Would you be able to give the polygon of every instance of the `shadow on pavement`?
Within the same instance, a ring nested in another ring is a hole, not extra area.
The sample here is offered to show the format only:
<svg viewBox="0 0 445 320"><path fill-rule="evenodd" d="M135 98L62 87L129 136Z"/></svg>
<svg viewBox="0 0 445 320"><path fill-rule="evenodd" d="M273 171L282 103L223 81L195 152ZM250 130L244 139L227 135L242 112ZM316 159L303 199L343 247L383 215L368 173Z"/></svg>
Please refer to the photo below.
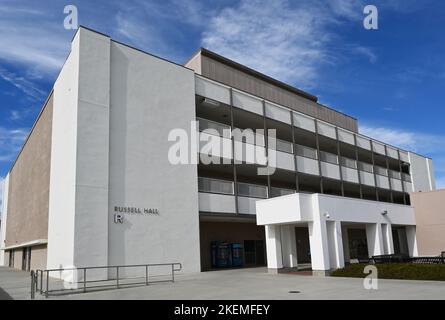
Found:
<svg viewBox="0 0 445 320"><path fill-rule="evenodd" d="M0 300L13 300L11 296L4 291L4 290L0 288Z"/></svg>

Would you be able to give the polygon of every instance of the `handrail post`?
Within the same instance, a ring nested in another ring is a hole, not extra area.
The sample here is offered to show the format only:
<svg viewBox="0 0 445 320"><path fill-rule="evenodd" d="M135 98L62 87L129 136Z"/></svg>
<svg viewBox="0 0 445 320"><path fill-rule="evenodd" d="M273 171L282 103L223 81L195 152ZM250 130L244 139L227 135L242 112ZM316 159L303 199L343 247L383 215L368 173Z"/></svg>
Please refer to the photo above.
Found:
<svg viewBox="0 0 445 320"><path fill-rule="evenodd" d="M86 290L86 275L87 271L86 273L87 269L85 267L83 270L83 281L84 279L83 284L83 291L85 294Z"/></svg>
<svg viewBox="0 0 445 320"><path fill-rule="evenodd" d="M174 268L174 264L171 265L172 269L172 282L174 283L175 280L174 275L174 270L175 272Z"/></svg>
<svg viewBox="0 0 445 320"><path fill-rule="evenodd" d="M149 283L149 278L148 269L148 265L145 266L146 272L146 284L148 287Z"/></svg>
<svg viewBox="0 0 445 320"><path fill-rule="evenodd" d="M35 272L33 269L31 272L31 299L34 300L35 298L35 280L36 282L35 276Z"/></svg>
<svg viewBox="0 0 445 320"><path fill-rule="evenodd" d="M40 294L43 294L43 270L40 270Z"/></svg>
<svg viewBox="0 0 445 320"><path fill-rule="evenodd" d="M117 273L116 274L117 288L119 288L119 267L118 266L116 267Z"/></svg>
<svg viewBox="0 0 445 320"><path fill-rule="evenodd" d="M46 288L45 297L48 298L49 290L49 270L47 270L46 273Z"/></svg>

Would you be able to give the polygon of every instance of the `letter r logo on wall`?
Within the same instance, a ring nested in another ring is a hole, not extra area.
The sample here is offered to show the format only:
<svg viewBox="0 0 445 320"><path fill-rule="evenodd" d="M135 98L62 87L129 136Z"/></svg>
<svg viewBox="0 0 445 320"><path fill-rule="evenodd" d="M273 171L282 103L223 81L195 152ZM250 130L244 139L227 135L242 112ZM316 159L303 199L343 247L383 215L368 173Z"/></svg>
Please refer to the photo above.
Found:
<svg viewBox="0 0 445 320"><path fill-rule="evenodd" d="M116 213L114 216L114 223L116 224L121 223L119 224L123 224L124 220L124 219L123 215Z"/></svg>

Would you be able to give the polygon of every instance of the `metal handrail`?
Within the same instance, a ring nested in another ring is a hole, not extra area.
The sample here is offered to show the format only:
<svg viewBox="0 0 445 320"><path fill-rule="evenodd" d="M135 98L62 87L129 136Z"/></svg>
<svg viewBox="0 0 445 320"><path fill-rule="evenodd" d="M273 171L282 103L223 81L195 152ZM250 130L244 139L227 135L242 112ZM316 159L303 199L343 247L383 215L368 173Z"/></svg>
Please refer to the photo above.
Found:
<svg viewBox="0 0 445 320"><path fill-rule="evenodd" d="M121 284L119 281L131 279L136 279L135 277L131 278L127 277L120 277L119 270L129 268L145 268L145 278L144 282L136 283L132 283L132 285L142 284L149 285L150 283L167 282L175 282L175 273L182 270L182 263L161 263L157 264L148 264L126 265L102 266L52 269L43 270L39 269L31 271L31 299L35 299L35 293L37 292L48 297L51 292L56 292L71 291L74 289L62 289L50 290L50 274L56 272L77 271L83 274L83 281L73 281L72 284L82 284L81 288L76 290L81 290L84 294L88 288L96 288L113 286L113 284L103 285L101 286L87 287L87 283L93 283L115 281L116 288L119 289ZM116 269L116 278L100 280L93 280L87 281L87 270L98 270L100 269ZM163 266L171 266L171 280L166 280L150 281L150 267L160 267ZM45 287L44 284L44 277L45 281Z"/></svg>

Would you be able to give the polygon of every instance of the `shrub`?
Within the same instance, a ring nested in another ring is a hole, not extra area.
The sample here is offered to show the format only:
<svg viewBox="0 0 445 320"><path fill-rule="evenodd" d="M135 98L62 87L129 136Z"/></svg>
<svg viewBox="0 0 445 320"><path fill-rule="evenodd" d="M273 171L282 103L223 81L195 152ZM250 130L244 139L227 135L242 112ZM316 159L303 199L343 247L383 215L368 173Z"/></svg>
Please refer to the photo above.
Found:
<svg viewBox="0 0 445 320"><path fill-rule="evenodd" d="M379 279L392 279L415 280L428 280L445 281L445 264L423 264L401 263L395 264L376 264ZM342 269L334 270L331 276L337 277L352 277L363 278L368 275L363 273L366 264L351 264Z"/></svg>

